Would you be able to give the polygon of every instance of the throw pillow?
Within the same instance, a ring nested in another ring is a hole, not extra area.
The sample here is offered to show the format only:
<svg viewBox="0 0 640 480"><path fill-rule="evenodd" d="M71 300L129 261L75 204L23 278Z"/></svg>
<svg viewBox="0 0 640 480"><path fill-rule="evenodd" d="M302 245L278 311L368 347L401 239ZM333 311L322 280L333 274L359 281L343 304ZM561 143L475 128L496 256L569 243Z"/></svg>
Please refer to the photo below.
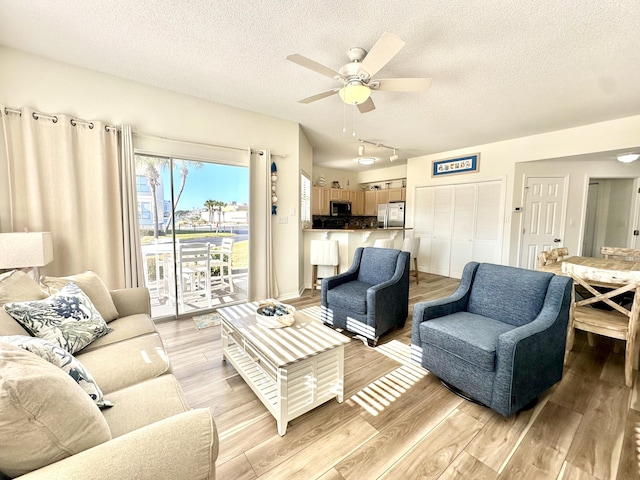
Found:
<svg viewBox="0 0 640 480"><path fill-rule="evenodd" d="M5 273L0 278L0 306L10 302L18 302L43 299L48 296L42 289L40 285L30 276L24 272L17 270Z"/></svg>
<svg viewBox="0 0 640 480"><path fill-rule="evenodd" d="M12 345L2 344L0 348L0 430L0 471L12 478L29 472L95 446L111 439L111 433L104 417L94 403L66 373L30 352Z"/></svg>
<svg viewBox="0 0 640 480"><path fill-rule="evenodd" d="M85 368L80 361L71 354L57 345L45 339L20 335L12 336L0 336L0 343L10 344L24 349L37 355L52 364L58 367L71 376L78 384L101 409L113 406L112 402L105 400L102 392L92 376Z"/></svg>
<svg viewBox="0 0 640 480"><path fill-rule="evenodd" d="M23 302L13 302L4 305L5 311L21 324L34 336L44 338L55 343L72 354L83 348L95 340L112 331L101 316L91 301L78 286L71 282L57 293L41 301Z"/></svg>
<svg viewBox="0 0 640 480"><path fill-rule="evenodd" d="M49 294L53 294L59 291L69 282L74 282L91 300L106 322L109 322L119 317L119 314L106 285L100 277L94 271L87 271L80 274L62 277L49 277L45 276L41 277L40 282L47 289Z"/></svg>

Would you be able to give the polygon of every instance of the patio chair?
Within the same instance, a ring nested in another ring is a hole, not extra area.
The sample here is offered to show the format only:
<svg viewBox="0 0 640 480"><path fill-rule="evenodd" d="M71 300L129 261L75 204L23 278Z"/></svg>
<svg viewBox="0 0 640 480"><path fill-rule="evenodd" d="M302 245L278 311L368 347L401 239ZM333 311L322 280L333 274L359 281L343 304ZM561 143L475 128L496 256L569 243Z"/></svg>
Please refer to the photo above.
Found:
<svg viewBox="0 0 640 480"><path fill-rule="evenodd" d="M229 238L223 238L220 247L211 249L211 255L210 266L212 270L211 279L211 289L229 288L230 292L234 292L232 265L232 257L234 240Z"/></svg>

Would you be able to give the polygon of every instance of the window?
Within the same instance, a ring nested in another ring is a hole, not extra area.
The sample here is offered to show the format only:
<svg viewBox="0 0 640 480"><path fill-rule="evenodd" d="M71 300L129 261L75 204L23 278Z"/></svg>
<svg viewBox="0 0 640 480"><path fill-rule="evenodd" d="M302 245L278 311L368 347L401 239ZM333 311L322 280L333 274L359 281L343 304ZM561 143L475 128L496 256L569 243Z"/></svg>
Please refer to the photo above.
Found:
<svg viewBox="0 0 640 480"><path fill-rule="evenodd" d="M139 205L139 215L141 220L151 220L151 206L150 202L140 202Z"/></svg>
<svg viewBox="0 0 640 480"><path fill-rule="evenodd" d="M305 175L306 174L301 174L301 197L300 216L300 220L303 225L311 223L311 183L310 178Z"/></svg>
<svg viewBox="0 0 640 480"><path fill-rule="evenodd" d="M151 191L150 190L147 178L143 175L136 175L136 191L139 193L148 193Z"/></svg>

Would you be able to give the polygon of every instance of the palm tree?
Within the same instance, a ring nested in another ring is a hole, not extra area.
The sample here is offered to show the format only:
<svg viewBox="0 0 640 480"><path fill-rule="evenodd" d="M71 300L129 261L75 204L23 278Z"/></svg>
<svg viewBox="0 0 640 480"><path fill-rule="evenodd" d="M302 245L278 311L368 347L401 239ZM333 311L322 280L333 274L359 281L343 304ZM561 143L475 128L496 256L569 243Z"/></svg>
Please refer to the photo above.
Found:
<svg viewBox="0 0 640 480"><path fill-rule="evenodd" d="M212 223L213 215L214 210L215 212L216 202L217 201L213 200L210 199L205 201L204 206L206 209L207 207L208 215L208 219L210 224Z"/></svg>
<svg viewBox="0 0 640 480"><path fill-rule="evenodd" d="M143 169L143 173L147 180L151 193L152 214L153 222L154 239L157 239L159 235L159 228L158 230L159 220L158 209L156 191L157 193L157 188L160 184L160 170L168 168L170 162L168 158L147 156L145 155L135 155L135 161L137 166Z"/></svg>
<svg viewBox="0 0 640 480"><path fill-rule="evenodd" d="M169 218L164 227L163 231L166 233L173 220L174 212L178 205L180 198L185 186L190 167L193 168L198 169L202 167L202 162L197 161L179 160L180 166L180 172L181 182L178 193L175 199L173 207L171 210Z"/></svg>

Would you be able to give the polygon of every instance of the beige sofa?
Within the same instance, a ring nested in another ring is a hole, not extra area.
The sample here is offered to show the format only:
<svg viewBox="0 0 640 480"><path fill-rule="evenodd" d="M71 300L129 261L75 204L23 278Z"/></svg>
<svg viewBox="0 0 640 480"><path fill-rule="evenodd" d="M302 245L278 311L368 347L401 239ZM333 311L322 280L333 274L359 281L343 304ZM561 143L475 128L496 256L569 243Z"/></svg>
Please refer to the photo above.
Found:
<svg viewBox="0 0 640 480"><path fill-rule="evenodd" d="M77 445L70 447L55 437L54 462L19 477L27 479L105 479L142 478L165 479L187 478L192 479L215 479L215 462L218 452L218 439L214 422L208 409L189 410L176 378L172 375L170 362L162 341L150 316L149 292L143 287L109 292L118 316L107 324L113 331L95 341L74 355L94 378L104 395L115 406L100 411L90 399L90 415L96 414L96 431L102 428L103 418L108 428L107 438L102 438L101 443L86 449ZM67 373L58 378L60 370L30 352L15 351L0 344L0 383L10 381L12 374L27 378L29 372L41 368L53 379L40 389L41 396L50 398L36 408L50 409L42 414L55 424L51 429L44 420L38 434L46 427L56 437L55 428L61 428L64 436L70 428L78 430L75 414L56 403L68 386L72 395L76 395L76 385ZM0 335L29 335L21 325L0 308ZM78 401L85 402L89 396L77 386ZM0 302L11 301L0 290ZM19 364L13 370L5 367L11 362ZM23 357L29 360L21 363L14 359ZM25 468L29 469L29 459L25 458ZM27 456L20 451L13 457ZM95 433L89 424L89 436ZM8 422L0 420L5 428ZM25 301L23 296L15 301Z"/></svg>

